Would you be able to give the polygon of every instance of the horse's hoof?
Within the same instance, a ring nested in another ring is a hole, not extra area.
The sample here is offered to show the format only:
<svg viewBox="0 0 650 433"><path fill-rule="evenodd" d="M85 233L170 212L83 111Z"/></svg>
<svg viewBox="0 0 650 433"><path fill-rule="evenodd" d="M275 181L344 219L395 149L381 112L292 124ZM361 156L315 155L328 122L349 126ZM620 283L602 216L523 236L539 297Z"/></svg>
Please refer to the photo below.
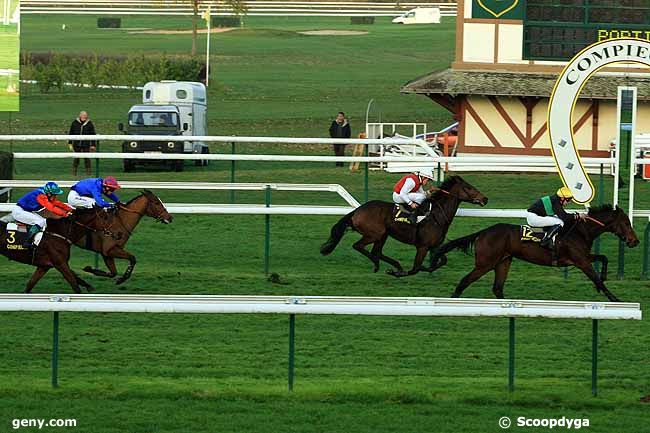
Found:
<svg viewBox="0 0 650 433"><path fill-rule="evenodd" d="M387 275L396 276L396 271L393 269L387 269L385 272Z"/></svg>
<svg viewBox="0 0 650 433"><path fill-rule="evenodd" d="M119 285L123 284L126 280L125 278L120 278L115 281L115 285Z"/></svg>
<svg viewBox="0 0 650 433"><path fill-rule="evenodd" d="M87 266L83 268L83 272L84 271L88 273L94 273L94 269L91 266Z"/></svg>
<svg viewBox="0 0 650 433"><path fill-rule="evenodd" d="M88 292L92 292L96 290L94 287L89 285L89 286L86 287L86 289Z"/></svg>
<svg viewBox="0 0 650 433"><path fill-rule="evenodd" d="M377 273L379 271L379 267L375 267L373 270L373 273Z"/></svg>

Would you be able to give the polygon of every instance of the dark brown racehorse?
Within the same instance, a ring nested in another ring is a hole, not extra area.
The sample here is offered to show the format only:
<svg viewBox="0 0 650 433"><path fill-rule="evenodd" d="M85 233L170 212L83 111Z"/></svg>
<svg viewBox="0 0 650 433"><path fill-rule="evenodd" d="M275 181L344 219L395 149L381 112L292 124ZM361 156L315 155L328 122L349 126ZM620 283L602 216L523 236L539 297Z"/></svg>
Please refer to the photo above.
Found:
<svg viewBox="0 0 650 433"><path fill-rule="evenodd" d="M121 284L130 278L136 263L136 257L124 249L135 228L143 217L147 216L165 224L171 223L173 219L161 201L153 192L146 190L125 204L118 204L115 210L110 214L109 233L97 232L89 232L74 243L84 249L97 252L101 254L109 272L87 266L83 270L97 276L113 278L117 275L117 270L114 258L129 260L129 265L122 276L115 283Z"/></svg>
<svg viewBox="0 0 650 433"><path fill-rule="evenodd" d="M420 205L420 209L429 211L427 217L416 226L401 222L396 222L394 216L395 204L381 201L371 201L366 203L340 219L332 228L330 238L321 246L320 253L327 256L335 249L348 227L360 233L363 237L352 246L355 249L372 261L374 265L374 272L378 271L381 259L398 269L387 272L398 277L416 274L421 270L429 270L420 266L429 251L435 250L443 241L461 203L465 202L485 206L489 200L481 192L458 176L450 176L434 194ZM383 254L382 249L389 236L407 244L415 245L417 251L412 269L406 273L398 261ZM372 251L368 252L365 247L373 243Z"/></svg>
<svg viewBox="0 0 650 433"><path fill-rule="evenodd" d="M26 285L25 292L29 293L37 283L52 267L60 272L76 293L81 293L80 286L85 288L89 291L93 290L92 286L83 280L71 270L68 263L70 256L70 246L86 233L86 231L99 232L108 229L108 214L104 210L98 209L76 210L71 217L56 219L48 219L47 228L38 246L34 249L22 249L15 236L15 232L7 232L5 222L0 222L0 252L11 260L31 265L37 268Z"/></svg>
<svg viewBox="0 0 650 433"><path fill-rule="evenodd" d="M452 296L458 298L467 287L492 269L496 272L492 290L497 298L504 298L504 285L513 257L544 266L574 266L581 270L595 285L598 291L602 291L611 302L619 299L611 293L604 284L607 274L607 256L591 254L592 242L603 233L608 232L615 234L630 247L638 246L639 241L631 225L628 217L622 209L608 205L591 208L586 219L575 222L566 226L558 236L556 242L556 252L542 247L537 243L521 240L521 225L497 224L476 233L449 242L440 248L432 258L432 271L447 263L445 254L455 249L460 249L466 253L475 248L475 268L461 280ZM601 261L602 267L600 275L593 269L592 262Z"/></svg>

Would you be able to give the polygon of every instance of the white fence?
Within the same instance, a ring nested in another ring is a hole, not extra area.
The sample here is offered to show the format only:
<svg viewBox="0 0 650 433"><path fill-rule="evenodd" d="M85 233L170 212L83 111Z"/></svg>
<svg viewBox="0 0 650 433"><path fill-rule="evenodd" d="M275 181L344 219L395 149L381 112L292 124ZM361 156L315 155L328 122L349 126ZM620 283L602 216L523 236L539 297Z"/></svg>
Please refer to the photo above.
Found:
<svg viewBox="0 0 650 433"><path fill-rule="evenodd" d="M392 17L400 15L409 10L418 7L439 7L442 16L456 16L457 10L457 3L435 2L408 2L404 3L362 2L295 2L247 1L247 16L380 16ZM126 0L84 0L80 1L70 0L21 0L21 13L26 14L106 15L147 15L188 16L193 14L190 1ZM224 2L212 1L201 1L200 9L202 13L210 5L213 15L234 15L231 7Z"/></svg>
<svg viewBox="0 0 650 433"><path fill-rule="evenodd" d="M412 297L339 297L317 296L255 296L167 295L84 295L0 294L0 312L53 312L52 385L58 387L59 329L60 312L114 313L251 314L289 314L288 389L293 390L295 357L295 315L415 316L482 317L509 317L509 343L508 382L510 391L514 390L515 364L515 318L592 319L592 394L597 395L598 320L641 320L642 312L638 303L479 299L459 299Z"/></svg>
<svg viewBox="0 0 650 433"><path fill-rule="evenodd" d="M443 164L455 162L464 164L481 166L485 164L485 157L449 157L437 156L424 140L416 139L346 139L270 137L202 136L177 136L95 135L94 139L102 141L193 141L235 143L252 143L325 144L351 144L380 145L387 144L416 145L422 148L429 156L352 156L278 155L218 154L161 154L139 153L104 153L100 152L88 153L62 152L14 152L14 159L47 159L70 158L110 159L187 160L250 161L283 162L414 162L421 166L434 168ZM234 205L224 204L168 204L169 211L178 213L219 214L303 214L342 215L351 211L355 206L349 201L350 207L332 206ZM481 209L471 208L458 210L458 216L509 218L518 218L525 217L525 212L520 209ZM80 136L70 135L0 135L0 141L57 141L78 140ZM495 163L505 166L527 164L554 164L552 157L508 157L494 159ZM585 164L616 164L616 158L582 158ZM613 177L613 190L618 192L618 179ZM7 211L11 204L0 204L0 211ZM159 188L175 189L172 185L159 184ZM10 186L12 181L0 182L0 186ZM227 183L218 188L228 189ZM191 189L191 183L184 189Z"/></svg>
<svg viewBox="0 0 650 433"><path fill-rule="evenodd" d="M581 319L614 319L641 320L642 312L638 303L523 300L433 298L425 297L343 297L321 296L254 296L180 295L64 294L6 294L0 294L0 311L108 312L123 313L231 313L254 314L262 313L281 314L369 315L408 316L514 317Z"/></svg>

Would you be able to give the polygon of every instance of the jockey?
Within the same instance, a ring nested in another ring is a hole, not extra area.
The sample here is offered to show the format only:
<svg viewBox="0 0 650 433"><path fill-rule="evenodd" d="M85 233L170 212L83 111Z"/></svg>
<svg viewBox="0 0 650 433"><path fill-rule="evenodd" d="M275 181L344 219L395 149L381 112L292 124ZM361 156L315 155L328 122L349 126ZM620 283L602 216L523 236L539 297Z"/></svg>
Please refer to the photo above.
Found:
<svg viewBox="0 0 650 433"><path fill-rule="evenodd" d="M396 183L393 189L393 203L406 205L412 209L416 209L425 199L427 196L423 188L430 180L433 180L433 174L431 169L423 169L418 172L414 172L403 177Z"/></svg>
<svg viewBox="0 0 650 433"><path fill-rule="evenodd" d="M69 216L74 208L56 199L56 196L62 194L63 190L54 182L48 182L47 184L30 192L22 197L17 203L12 211L12 215L16 221L31 225L27 238L23 246L30 247L33 239L33 245L38 245L42 237L42 233L46 227L47 219L36 212L46 209L56 215L63 217Z"/></svg>
<svg viewBox="0 0 650 433"><path fill-rule="evenodd" d="M104 178L91 178L82 180L72 186L68 196L68 203L75 208L90 208L97 206L104 208L111 206L111 204L103 199L102 195L106 195L111 200L117 203L119 199L114 192L121 188L116 179L111 176Z"/></svg>
<svg viewBox="0 0 650 433"><path fill-rule="evenodd" d="M527 223L532 227L552 227L545 234L540 244L541 246L545 246L549 245L556 234L565 224L582 218L581 214L573 213L567 213L564 208L573 198L571 190L567 187L561 187L553 196L544 196L532 204L527 210Z"/></svg>

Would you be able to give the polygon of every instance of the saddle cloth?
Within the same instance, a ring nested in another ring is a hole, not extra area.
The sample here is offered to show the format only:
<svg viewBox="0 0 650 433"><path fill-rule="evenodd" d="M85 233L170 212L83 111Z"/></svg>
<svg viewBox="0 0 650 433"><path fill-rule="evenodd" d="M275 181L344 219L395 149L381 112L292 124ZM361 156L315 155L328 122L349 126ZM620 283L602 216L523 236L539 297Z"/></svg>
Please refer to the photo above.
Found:
<svg viewBox="0 0 650 433"><path fill-rule="evenodd" d="M532 227L528 225L521 225L521 241L540 243L545 233L545 228L536 227Z"/></svg>
<svg viewBox="0 0 650 433"><path fill-rule="evenodd" d="M23 246L23 245L28 235L29 226L25 224L17 222L12 222L6 224L6 234L3 240L4 247L8 250L26 250L29 249Z"/></svg>
<svg viewBox="0 0 650 433"><path fill-rule="evenodd" d="M406 206L402 204L395 204L394 208L393 217L395 222L399 222L409 224L411 224L409 217L415 210L411 209ZM427 215L418 215L416 224L421 222Z"/></svg>

